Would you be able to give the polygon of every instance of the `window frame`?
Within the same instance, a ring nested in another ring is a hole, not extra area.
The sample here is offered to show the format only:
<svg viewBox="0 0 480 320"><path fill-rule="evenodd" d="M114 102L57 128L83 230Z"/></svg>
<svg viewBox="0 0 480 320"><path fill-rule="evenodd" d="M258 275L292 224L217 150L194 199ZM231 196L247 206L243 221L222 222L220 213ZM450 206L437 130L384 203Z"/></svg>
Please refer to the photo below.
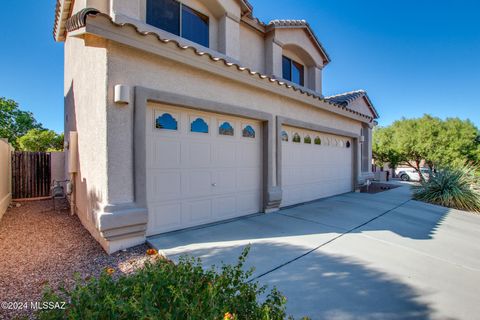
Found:
<svg viewBox="0 0 480 320"><path fill-rule="evenodd" d="M284 55L282 55L282 77L286 80L301 86L305 86L305 65L302 64ZM301 72L300 83L295 82L293 78L294 70L295 66L297 68L301 67ZM290 72L289 78L285 78L284 66L284 62L288 60Z"/></svg>
<svg viewBox="0 0 480 320"><path fill-rule="evenodd" d="M147 0L145 6L145 22L149 25L170 33L187 40L200 45L207 48L210 48L210 16L204 13L200 12L200 11L185 4L182 1L174 0L171 1L178 3L179 12L178 13L178 34L162 28L152 23L151 18L149 21L149 1ZM208 35L206 44L197 42L184 37L183 26L183 8L184 6L190 11L201 18L201 17L206 18Z"/></svg>

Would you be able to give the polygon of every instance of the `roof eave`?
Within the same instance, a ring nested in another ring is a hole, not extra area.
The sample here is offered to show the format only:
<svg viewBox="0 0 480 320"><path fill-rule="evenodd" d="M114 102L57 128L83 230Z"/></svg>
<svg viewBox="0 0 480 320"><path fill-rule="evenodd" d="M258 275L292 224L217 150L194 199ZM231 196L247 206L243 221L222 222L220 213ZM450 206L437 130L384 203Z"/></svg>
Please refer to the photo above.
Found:
<svg viewBox="0 0 480 320"><path fill-rule="evenodd" d="M66 33L65 24L71 13L72 7L74 0L57 0L55 12L55 17L53 30L53 34L54 40L58 42L62 42L66 40Z"/></svg>
<svg viewBox="0 0 480 320"><path fill-rule="evenodd" d="M324 66L328 65L331 61L330 57L316 35L313 30L307 22L303 23L305 24L297 25L279 25L273 24L271 23L266 26L266 30L267 32L275 29L302 29L306 30L310 37L313 41L319 50L321 54L323 57L323 66Z"/></svg>

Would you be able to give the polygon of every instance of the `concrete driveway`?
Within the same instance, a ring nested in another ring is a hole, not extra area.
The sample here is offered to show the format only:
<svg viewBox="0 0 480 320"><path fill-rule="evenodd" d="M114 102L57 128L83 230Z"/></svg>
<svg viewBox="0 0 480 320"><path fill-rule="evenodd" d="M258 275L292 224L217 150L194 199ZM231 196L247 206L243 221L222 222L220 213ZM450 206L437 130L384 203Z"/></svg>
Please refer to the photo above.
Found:
<svg viewBox="0 0 480 320"><path fill-rule="evenodd" d="M410 200L409 187L403 187L377 194L365 194L351 193L283 210L273 214L255 216L201 228L173 233L149 239L150 244L174 260L185 254L201 257L205 265L219 265L223 262L235 263L244 246L252 245L247 265L255 268L254 279L270 287L275 286L288 297L287 312L297 318L308 316L314 319L478 319L480 312L480 245L480 216L463 212L425 204Z"/></svg>

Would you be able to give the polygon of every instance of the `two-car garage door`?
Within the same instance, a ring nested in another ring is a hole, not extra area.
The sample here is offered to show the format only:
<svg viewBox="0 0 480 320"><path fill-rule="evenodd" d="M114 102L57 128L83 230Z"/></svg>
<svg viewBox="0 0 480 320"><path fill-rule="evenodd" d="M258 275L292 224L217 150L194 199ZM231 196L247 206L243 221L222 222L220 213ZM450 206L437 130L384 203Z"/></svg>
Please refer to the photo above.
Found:
<svg viewBox="0 0 480 320"><path fill-rule="evenodd" d="M260 212L262 208L262 136L261 123L253 120L160 105L155 105L147 109L146 141L147 145L147 203L149 214L148 235L152 235Z"/></svg>
<svg viewBox="0 0 480 320"><path fill-rule="evenodd" d="M147 205L149 214L148 235L153 235L260 212L263 208L263 149L262 125L260 121L156 104L147 108L146 127ZM283 207L351 191L353 186L353 162L352 141L348 138L290 127L284 127L282 133L282 175Z"/></svg>
<svg viewBox="0 0 480 320"><path fill-rule="evenodd" d="M282 188L283 194L282 207L301 203L352 191L353 187L353 161L352 142L349 138L290 127L284 127L282 133Z"/></svg>

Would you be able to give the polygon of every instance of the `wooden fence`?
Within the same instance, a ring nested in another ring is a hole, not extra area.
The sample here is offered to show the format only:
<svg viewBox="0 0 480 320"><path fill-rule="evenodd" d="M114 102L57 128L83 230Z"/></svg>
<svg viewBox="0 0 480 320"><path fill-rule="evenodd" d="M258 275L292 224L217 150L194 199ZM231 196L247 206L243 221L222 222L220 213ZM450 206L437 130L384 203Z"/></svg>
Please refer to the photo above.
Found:
<svg viewBox="0 0 480 320"><path fill-rule="evenodd" d="M15 199L41 198L50 196L51 172L51 153L47 152L12 152L12 198Z"/></svg>

